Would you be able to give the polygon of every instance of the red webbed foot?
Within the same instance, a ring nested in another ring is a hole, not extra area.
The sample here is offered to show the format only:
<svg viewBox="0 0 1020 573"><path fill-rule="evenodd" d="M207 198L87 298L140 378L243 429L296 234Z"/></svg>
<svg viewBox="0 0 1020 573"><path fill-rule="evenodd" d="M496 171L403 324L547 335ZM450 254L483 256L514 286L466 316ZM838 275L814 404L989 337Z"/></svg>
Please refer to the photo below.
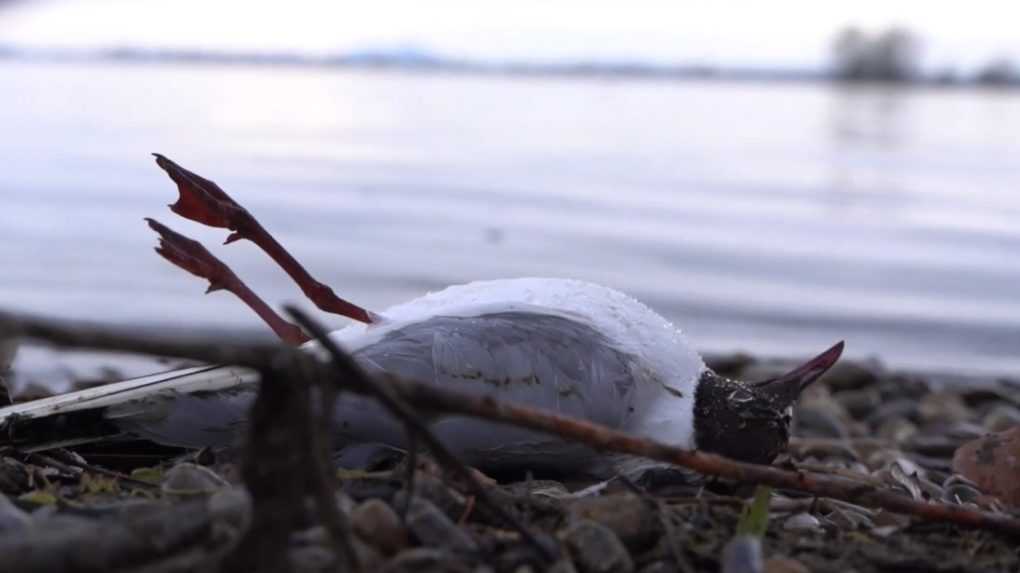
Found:
<svg viewBox="0 0 1020 573"><path fill-rule="evenodd" d="M180 196L170 207L173 212L186 218L207 225L232 231L226 240L225 245L240 239L248 239L257 245L282 267L297 284L308 298L320 309L366 323L378 323L383 319L377 314L337 296L331 288L315 279L250 213L234 200L215 183L183 168L161 154L154 154L157 163L177 185Z"/></svg>
<svg viewBox="0 0 1020 573"><path fill-rule="evenodd" d="M148 225L160 235L160 241L155 250L162 257L176 266L210 282L206 293L224 290L231 292L256 312L274 331L283 341L297 345L311 340L300 328L282 318L247 286L228 266L209 252L202 244L179 233L151 218L146 218Z"/></svg>
<svg viewBox="0 0 1020 573"><path fill-rule="evenodd" d="M157 163L178 186L179 196L178 201L168 206L173 212L183 217L212 227L223 228L233 231L224 244L244 238L251 240L258 231L257 224L248 211L235 201L213 181L204 178L180 166L171 160L160 154L154 153Z"/></svg>

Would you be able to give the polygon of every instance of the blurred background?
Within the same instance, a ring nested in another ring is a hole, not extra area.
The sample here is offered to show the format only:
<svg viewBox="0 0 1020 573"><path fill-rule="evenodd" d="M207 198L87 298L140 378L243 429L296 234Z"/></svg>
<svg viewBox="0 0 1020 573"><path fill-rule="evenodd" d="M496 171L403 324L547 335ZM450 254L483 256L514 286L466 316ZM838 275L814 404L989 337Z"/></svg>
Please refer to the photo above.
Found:
<svg viewBox="0 0 1020 573"><path fill-rule="evenodd" d="M160 259L142 218L150 215L205 243L270 303L302 300L300 292L272 262L248 242L218 247L225 234L174 217L166 208L177 191L147 154L158 151L216 182L247 207L316 275L343 296L376 310L452 283L528 275L584 278L628 292L677 322L704 351L803 356L846 338L850 355L923 371L1020 375L1020 132L1019 9L1006 2L850 2L687 3L647 0L620 3L449 0L354 3L315 1L0 0L0 307L79 319L186 329L263 328L256 317L228 294L202 295L204 284ZM31 348L14 363L19 381L56 384L110 359L55 360L51 353ZM118 375L141 373L151 363L118 361Z"/></svg>

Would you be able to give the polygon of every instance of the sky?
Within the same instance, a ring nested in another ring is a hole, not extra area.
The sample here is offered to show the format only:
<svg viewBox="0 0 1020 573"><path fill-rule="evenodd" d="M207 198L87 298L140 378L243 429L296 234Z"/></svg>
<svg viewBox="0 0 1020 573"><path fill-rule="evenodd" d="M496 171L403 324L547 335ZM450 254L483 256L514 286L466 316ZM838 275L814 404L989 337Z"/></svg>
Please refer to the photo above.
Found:
<svg viewBox="0 0 1020 573"><path fill-rule="evenodd" d="M0 5L0 44L42 47L158 47L245 51L256 50L316 53L416 46L446 55L483 59L547 60L592 59L759 66L817 67L825 64L831 39L837 29L849 24L872 30L897 25L911 29L923 40L922 64L931 70L949 66L966 69L1002 56L1020 61L1020 3L1014 0L953 2L922 0L858 0L838 3L801 0L686 2L674 0L633 0L613 2L590 0L433 0L425 1L373 0L354 3L335 0L63 0L22 0Z"/></svg>

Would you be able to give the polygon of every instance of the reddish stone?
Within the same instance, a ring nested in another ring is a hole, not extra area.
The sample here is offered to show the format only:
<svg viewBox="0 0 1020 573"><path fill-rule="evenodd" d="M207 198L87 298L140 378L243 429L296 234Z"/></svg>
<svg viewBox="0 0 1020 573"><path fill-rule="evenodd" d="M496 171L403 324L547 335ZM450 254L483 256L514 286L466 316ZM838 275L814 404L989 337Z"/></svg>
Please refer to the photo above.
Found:
<svg viewBox="0 0 1020 573"><path fill-rule="evenodd" d="M1020 430L1020 425L1005 431L984 436L967 443L956 450L953 460L953 470L975 482L983 491L998 496L1003 503L1014 506L1020 506Z"/></svg>

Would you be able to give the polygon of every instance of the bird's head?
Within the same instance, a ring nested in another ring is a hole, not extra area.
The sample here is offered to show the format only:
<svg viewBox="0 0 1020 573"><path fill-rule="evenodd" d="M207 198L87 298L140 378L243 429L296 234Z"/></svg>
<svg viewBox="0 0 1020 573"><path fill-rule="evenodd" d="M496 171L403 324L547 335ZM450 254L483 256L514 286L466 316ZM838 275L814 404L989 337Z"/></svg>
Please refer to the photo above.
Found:
<svg viewBox="0 0 1020 573"><path fill-rule="evenodd" d="M770 463L788 444L793 407L803 390L833 366L843 351L844 343L840 342L829 349L782 376L759 382L741 382L722 377L709 370L705 370L697 386L694 408L695 442L697 449L719 454L737 460L755 463Z"/></svg>

